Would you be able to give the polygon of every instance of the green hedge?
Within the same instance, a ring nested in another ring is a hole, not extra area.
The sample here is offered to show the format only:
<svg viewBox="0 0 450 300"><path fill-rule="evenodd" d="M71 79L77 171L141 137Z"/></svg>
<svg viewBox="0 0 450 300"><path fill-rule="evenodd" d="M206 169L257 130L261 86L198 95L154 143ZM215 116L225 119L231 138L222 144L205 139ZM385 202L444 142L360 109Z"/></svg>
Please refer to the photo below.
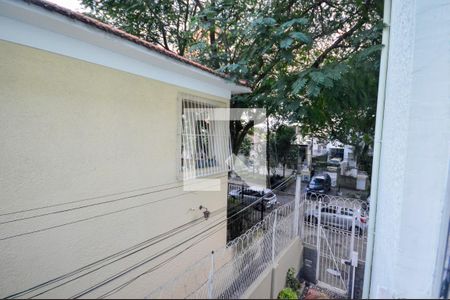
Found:
<svg viewBox="0 0 450 300"><path fill-rule="evenodd" d="M297 293L292 289L290 288L284 288L283 291L282 289L278 295L278 299L298 299Z"/></svg>

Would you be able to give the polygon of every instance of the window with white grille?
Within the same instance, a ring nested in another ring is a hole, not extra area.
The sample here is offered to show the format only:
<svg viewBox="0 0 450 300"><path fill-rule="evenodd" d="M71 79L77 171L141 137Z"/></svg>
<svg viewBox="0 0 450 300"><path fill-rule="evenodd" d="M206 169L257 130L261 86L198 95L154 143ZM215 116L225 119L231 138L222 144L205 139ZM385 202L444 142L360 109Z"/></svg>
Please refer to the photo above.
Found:
<svg viewBox="0 0 450 300"><path fill-rule="evenodd" d="M228 159L230 155L230 146L229 123L223 116L223 109L220 109L209 100L198 97L187 95L180 96L181 104L181 114L180 135L181 144L179 166L182 179L191 179L216 174L223 173L228 171Z"/></svg>

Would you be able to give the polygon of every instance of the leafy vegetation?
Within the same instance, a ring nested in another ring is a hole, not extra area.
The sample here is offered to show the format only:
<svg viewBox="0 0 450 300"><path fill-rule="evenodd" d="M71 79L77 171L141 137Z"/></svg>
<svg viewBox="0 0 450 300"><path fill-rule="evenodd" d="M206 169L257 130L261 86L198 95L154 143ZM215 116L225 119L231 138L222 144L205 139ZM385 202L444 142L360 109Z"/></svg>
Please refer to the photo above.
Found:
<svg viewBox="0 0 450 300"><path fill-rule="evenodd" d="M272 162L271 167L277 167L280 163L283 168L283 177L285 177L285 170L287 165L292 166L296 164L297 155L298 149L292 144L295 140L296 136L296 132L295 128L283 124L279 126L278 125L270 140L270 149L269 147L271 153L270 157Z"/></svg>
<svg viewBox="0 0 450 300"><path fill-rule="evenodd" d="M292 289L290 288L284 288L283 291L282 289L278 295L278 299L298 299L297 293Z"/></svg>
<svg viewBox="0 0 450 300"><path fill-rule="evenodd" d="M290 288L295 291L297 291L301 288L301 284L299 280L297 278L295 269L291 267L288 270L286 278L286 287Z"/></svg>
<svg viewBox="0 0 450 300"><path fill-rule="evenodd" d="M82 0L83 4L90 9L91 15L135 35L229 75L231 80L244 79L252 90L251 94L233 96L231 106L236 108L251 107L265 108L268 116L293 123L300 123L303 134L318 135L326 139L336 139L359 147L359 153L365 153L372 142L382 23L382 1L378 0L226 0L136 0L132 1L118 0ZM255 125L253 121L233 121L230 126L233 153L237 154L249 130Z"/></svg>

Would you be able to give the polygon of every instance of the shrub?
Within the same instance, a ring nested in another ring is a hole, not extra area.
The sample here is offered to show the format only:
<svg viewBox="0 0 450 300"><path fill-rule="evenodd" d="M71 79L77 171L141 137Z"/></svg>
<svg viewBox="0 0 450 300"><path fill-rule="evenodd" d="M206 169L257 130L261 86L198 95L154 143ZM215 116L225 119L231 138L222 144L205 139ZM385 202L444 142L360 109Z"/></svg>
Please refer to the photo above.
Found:
<svg viewBox="0 0 450 300"><path fill-rule="evenodd" d="M278 299L298 299L297 293L292 289L290 288L284 288L283 291L282 289L278 295Z"/></svg>
<svg viewBox="0 0 450 300"><path fill-rule="evenodd" d="M287 288L291 288L292 290L296 291L300 289L301 285L299 281L296 276L296 273L294 268L289 268L286 277L286 286Z"/></svg>

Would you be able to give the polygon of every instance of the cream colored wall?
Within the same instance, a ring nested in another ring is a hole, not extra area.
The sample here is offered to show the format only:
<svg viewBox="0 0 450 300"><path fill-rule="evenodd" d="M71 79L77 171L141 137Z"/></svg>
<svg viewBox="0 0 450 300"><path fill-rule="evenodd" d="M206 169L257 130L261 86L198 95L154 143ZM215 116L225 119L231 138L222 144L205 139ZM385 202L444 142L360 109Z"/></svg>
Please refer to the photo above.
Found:
<svg viewBox="0 0 450 300"><path fill-rule="evenodd" d="M186 92L216 100L222 106L227 106L226 99L213 97L93 64L6 42L0 40L0 223L29 217L33 218L0 224L0 296L4 297L64 274L202 216L198 205L203 205L216 214L172 238L43 295L47 297L69 297L133 264L149 257L162 249L191 236L226 216L226 176L221 174L221 192L184 192L176 178L177 136L177 93ZM174 273L226 242L226 228L217 225L218 232L196 246L188 250L164 267L139 279L114 296L143 297L159 284L172 277ZM96 297L146 270L191 244L187 243L87 296ZM10 215L6 213L65 203L94 197L98 198ZM127 197L131 198L78 209L78 207ZM34 216L67 209L68 211L36 217ZM171 188L165 191L154 191Z"/></svg>
<svg viewBox="0 0 450 300"><path fill-rule="evenodd" d="M301 266L303 251L303 247L302 242L300 238L296 238L291 244L290 246L286 248L280 256L275 266L273 271L272 284L272 298L276 298L281 290L286 287L286 278L289 268L294 268L296 272L299 272Z"/></svg>
<svg viewBox="0 0 450 300"><path fill-rule="evenodd" d="M302 265L303 245L301 240L297 236L291 243L278 257L273 265L260 274L259 276L250 287L246 290L241 299L277 299L279 292L286 287L286 278L289 268L294 268L298 273Z"/></svg>

